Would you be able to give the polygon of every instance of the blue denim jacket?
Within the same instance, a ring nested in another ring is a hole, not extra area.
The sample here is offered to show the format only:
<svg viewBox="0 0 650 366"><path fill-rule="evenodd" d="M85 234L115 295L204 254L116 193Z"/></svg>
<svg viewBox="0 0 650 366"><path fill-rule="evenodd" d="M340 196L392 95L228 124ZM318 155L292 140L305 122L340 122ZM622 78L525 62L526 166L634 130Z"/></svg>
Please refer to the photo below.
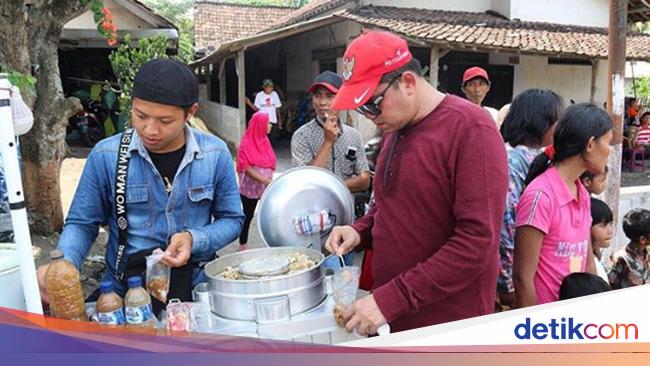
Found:
<svg viewBox="0 0 650 366"><path fill-rule="evenodd" d="M186 127L186 151L174 179L171 194L167 193L162 179L137 133L134 133L130 146L131 155L128 172L126 193L128 226L128 243L123 260L127 259L128 255L147 249L165 246L173 234L186 230L191 232L193 239L191 255L193 262L210 260L217 251L235 239L240 233L244 219L231 155L224 142L217 138ZM57 246L79 269L98 234L99 226L107 224L109 236L105 254L107 269L103 279L113 280L118 242L118 231L116 221L114 196L117 155L121 134L100 141L89 155ZM193 285L206 280L198 268L194 272ZM122 285L117 285L118 292L123 293L125 289Z"/></svg>

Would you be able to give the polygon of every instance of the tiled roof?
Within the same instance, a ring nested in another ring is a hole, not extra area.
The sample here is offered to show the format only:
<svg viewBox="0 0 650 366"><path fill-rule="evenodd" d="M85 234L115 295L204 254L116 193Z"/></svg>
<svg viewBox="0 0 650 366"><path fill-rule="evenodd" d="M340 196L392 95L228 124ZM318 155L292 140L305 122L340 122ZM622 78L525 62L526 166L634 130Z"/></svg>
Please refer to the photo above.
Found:
<svg viewBox="0 0 650 366"><path fill-rule="evenodd" d="M352 1L353 0L311 0L308 4L293 11L281 18L265 30L278 29L304 21L315 17Z"/></svg>
<svg viewBox="0 0 650 366"><path fill-rule="evenodd" d="M348 9L336 15L359 23L367 27L386 29L412 39L457 49L465 48L470 49L495 50L570 57L606 58L608 51L607 28L573 26L538 22L512 21L495 14L432 10L376 6L367 6L356 9ZM638 33L628 33L627 57L631 59L650 59L650 35Z"/></svg>
<svg viewBox="0 0 650 366"><path fill-rule="evenodd" d="M284 16L297 9L288 7L252 6L226 3L202 0L198 0L194 8L195 36L195 46L197 49L210 47L216 47L221 43L244 37L256 33L274 23Z"/></svg>

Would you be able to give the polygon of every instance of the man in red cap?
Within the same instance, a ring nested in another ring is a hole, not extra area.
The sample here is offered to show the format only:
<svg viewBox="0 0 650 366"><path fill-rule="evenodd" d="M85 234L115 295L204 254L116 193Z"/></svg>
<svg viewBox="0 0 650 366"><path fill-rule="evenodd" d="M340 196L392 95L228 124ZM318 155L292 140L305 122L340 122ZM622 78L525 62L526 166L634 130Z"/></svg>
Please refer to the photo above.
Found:
<svg viewBox="0 0 650 366"><path fill-rule="evenodd" d="M367 214L351 226L336 226L326 242L327 249L340 255L355 249L372 247L374 251L372 265L375 282L372 294L357 300L347 311L347 329L356 329L361 334L373 334L383 323L389 323L394 332L487 314L493 311L498 263L499 238L508 180L506 155L502 139L489 115L479 107L461 98L439 92L422 77L419 62L413 58L405 41L391 33L372 31L361 35L350 44L344 56L343 74L344 82L334 101L334 109L356 109L385 133L383 146L378 160L374 184L375 204Z"/></svg>
<svg viewBox="0 0 650 366"><path fill-rule="evenodd" d="M462 89L467 99L476 105L481 106L490 113L490 114L495 122L497 119L498 111L493 108L485 106L482 104L486 96L490 89L491 83L487 73L483 68L475 66L467 69L464 73L463 78Z"/></svg>

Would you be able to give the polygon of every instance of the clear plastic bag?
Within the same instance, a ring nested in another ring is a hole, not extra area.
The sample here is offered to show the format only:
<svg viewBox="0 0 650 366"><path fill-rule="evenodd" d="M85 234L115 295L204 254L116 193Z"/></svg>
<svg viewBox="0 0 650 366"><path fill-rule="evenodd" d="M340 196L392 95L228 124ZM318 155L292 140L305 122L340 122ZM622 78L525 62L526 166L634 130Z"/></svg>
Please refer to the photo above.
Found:
<svg viewBox="0 0 650 366"><path fill-rule="evenodd" d="M171 275L171 268L166 265L161 261L165 253L159 248L153 251L151 255L146 257L146 277L147 289L151 296L163 303L167 303L167 295L169 290Z"/></svg>
<svg viewBox="0 0 650 366"><path fill-rule="evenodd" d="M166 308L166 329L172 331L191 331L191 316L192 302L182 302L177 299L172 299L169 303Z"/></svg>
<svg viewBox="0 0 650 366"><path fill-rule="evenodd" d="M166 308L166 329L170 331L205 332L210 330L212 326L212 321L209 306L203 303L182 302L178 299L171 299Z"/></svg>
<svg viewBox="0 0 650 366"><path fill-rule="evenodd" d="M338 325L344 327L349 315L350 310L349 308L356 299L359 285L360 268L355 266L345 266L336 271L332 279L332 294L335 301L335 305L333 312L336 321Z"/></svg>

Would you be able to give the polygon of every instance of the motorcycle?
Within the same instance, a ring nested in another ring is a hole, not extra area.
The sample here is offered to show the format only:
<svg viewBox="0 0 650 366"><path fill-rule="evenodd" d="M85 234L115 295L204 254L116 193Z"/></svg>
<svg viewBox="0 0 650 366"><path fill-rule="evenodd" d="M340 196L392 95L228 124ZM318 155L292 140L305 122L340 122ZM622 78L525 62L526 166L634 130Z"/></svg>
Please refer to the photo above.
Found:
<svg viewBox="0 0 650 366"><path fill-rule="evenodd" d="M99 141L105 137L105 133L103 125L98 118L96 112L94 113L90 111L90 105L97 102L90 101L92 102L84 103L84 108L69 120L67 131L69 134L76 129L84 145L88 147L92 147Z"/></svg>

